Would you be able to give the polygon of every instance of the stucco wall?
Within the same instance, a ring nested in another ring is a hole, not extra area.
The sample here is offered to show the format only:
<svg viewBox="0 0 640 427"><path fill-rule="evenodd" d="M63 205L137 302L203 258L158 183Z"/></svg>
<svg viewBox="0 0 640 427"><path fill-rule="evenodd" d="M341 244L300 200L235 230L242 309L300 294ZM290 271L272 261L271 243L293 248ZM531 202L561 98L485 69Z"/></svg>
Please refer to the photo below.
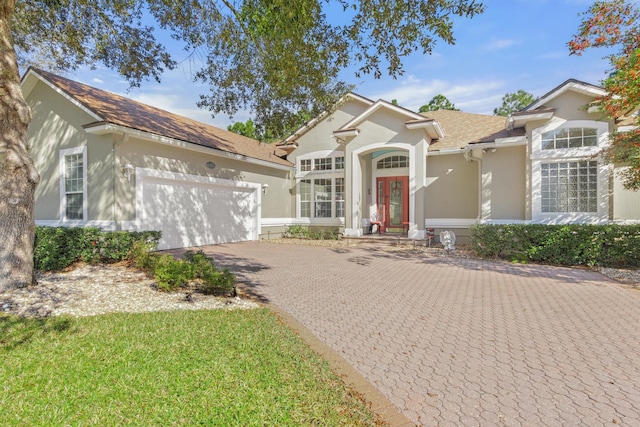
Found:
<svg viewBox="0 0 640 427"><path fill-rule="evenodd" d="M466 162L462 154L431 156L427 158L426 216L430 219L446 218L473 219L478 218L478 208L479 204L478 195L479 186L478 181L478 162Z"/></svg>
<svg viewBox="0 0 640 427"><path fill-rule="evenodd" d="M291 217L293 207L292 196L289 191L290 185L290 172L213 155L204 152L188 150L154 142L132 138L118 145L117 151L118 165L124 165L128 163L137 167L238 181L267 184L268 188L262 198L262 218L278 218ZM118 197L121 202L119 208L121 220L127 221L135 219L135 184L120 180L123 184L121 192ZM212 169L207 167L207 162L213 162L216 166Z"/></svg>
<svg viewBox="0 0 640 427"><path fill-rule="evenodd" d="M490 149L482 155L482 220L525 220L526 184L527 177L526 164L526 146L521 146L496 149L493 153Z"/></svg>
<svg viewBox="0 0 640 427"><path fill-rule="evenodd" d="M612 215L614 221L627 221L640 222L640 191L634 191L626 190L618 173L624 169L624 166L618 166L614 168L613 185L613 211Z"/></svg>
<svg viewBox="0 0 640 427"><path fill-rule="evenodd" d="M81 126L96 120L42 82L38 82L29 95L27 100L32 112L32 121L29 127L28 135L31 146L31 155L42 180L36 189L35 220L60 220L60 183L59 150L87 146L87 165L85 165L87 176L87 185L88 221L113 221L113 183L111 172L113 165L111 138L87 134Z"/></svg>

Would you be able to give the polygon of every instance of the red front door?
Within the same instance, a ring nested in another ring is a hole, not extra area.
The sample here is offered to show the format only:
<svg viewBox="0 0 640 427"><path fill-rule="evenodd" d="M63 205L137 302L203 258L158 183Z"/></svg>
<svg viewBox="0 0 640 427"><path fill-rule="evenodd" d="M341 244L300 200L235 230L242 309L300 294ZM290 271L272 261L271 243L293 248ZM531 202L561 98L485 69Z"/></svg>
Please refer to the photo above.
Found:
<svg viewBox="0 0 640 427"><path fill-rule="evenodd" d="M381 231L396 231L401 232L404 228L404 222L408 223L409 214L408 209L408 176L400 176L396 177L380 177L376 179L377 194L377 211L379 218L382 223Z"/></svg>

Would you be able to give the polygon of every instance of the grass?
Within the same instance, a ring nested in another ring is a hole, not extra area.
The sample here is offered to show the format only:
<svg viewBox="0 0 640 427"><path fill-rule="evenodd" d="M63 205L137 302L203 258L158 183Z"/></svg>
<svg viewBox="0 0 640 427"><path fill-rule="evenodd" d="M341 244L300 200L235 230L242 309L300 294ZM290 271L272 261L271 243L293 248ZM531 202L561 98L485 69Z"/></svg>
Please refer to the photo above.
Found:
<svg viewBox="0 0 640 427"><path fill-rule="evenodd" d="M145 426L214 425L229 426L378 425L376 418L358 398L352 394L326 364L267 309L255 310L162 312L138 314L114 314L83 318L25 319L0 315L0 417L5 425L102 425L141 425Z"/></svg>

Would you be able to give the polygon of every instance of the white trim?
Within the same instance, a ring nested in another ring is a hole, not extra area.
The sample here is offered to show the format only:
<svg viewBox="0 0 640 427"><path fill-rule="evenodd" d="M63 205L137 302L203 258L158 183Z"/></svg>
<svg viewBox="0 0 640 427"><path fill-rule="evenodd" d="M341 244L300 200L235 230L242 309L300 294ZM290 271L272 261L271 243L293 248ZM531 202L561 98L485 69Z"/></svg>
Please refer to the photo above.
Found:
<svg viewBox="0 0 640 427"><path fill-rule="evenodd" d="M85 146L76 147L67 149L60 149L59 154L58 170L59 176L59 220L63 222L75 223L80 222L84 223L88 221L88 204L87 181L87 171L88 167L87 160L87 147ZM65 180L66 166L66 156L82 154L83 162L83 188L82 192L83 196L83 216L82 220L68 220L66 217L66 184Z"/></svg>
<svg viewBox="0 0 640 427"><path fill-rule="evenodd" d="M573 81L567 81L565 84L543 97L539 99L534 103L527 107L527 111L531 111L544 105L553 99L570 90L576 92L589 96L596 97L607 95L607 91L601 88Z"/></svg>
<svg viewBox="0 0 640 427"><path fill-rule="evenodd" d="M348 122L341 126L337 131L345 130L353 128L381 108L385 108L415 120L429 120L428 118L417 113L412 112L383 100L378 100L367 109L359 115L353 118Z"/></svg>
<svg viewBox="0 0 640 427"><path fill-rule="evenodd" d="M519 114L515 116L510 116L508 117L505 125L506 129L510 129L523 127L528 121L547 120L552 119L556 111L537 112L533 111L528 114Z"/></svg>
<svg viewBox="0 0 640 427"><path fill-rule="evenodd" d="M294 140L299 137L303 135L330 114L328 111L324 111L314 118L305 124L300 127L292 134L282 141L284 143ZM369 106L375 103L371 100L355 93L350 92L338 100L335 106L338 106L349 101L350 100L354 100L365 104Z"/></svg>
<svg viewBox="0 0 640 427"><path fill-rule="evenodd" d="M345 157L345 152L340 150L319 150L302 155L296 158L295 170L296 170L295 179L301 179L309 175L315 175L320 174L331 175L334 177L345 177L345 166L341 169L335 169L335 157ZM327 158L331 158L332 165L332 169L328 170L313 170L314 164L314 159L325 159ZM312 160L310 171L301 171L300 168L301 160Z"/></svg>
<svg viewBox="0 0 640 427"><path fill-rule="evenodd" d="M101 135L111 133L119 133L143 140L207 154L227 158L280 170L289 171L294 170L293 166L287 166L235 153L228 152L214 148L202 146L189 142L163 136L144 131L133 129L118 125L108 123L95 126L90 126L85 128L86 133Z"/></svg>
<svg viewBox="0 0 640 427"><path fill-rule="evenodd" d="M448 227L455 228L467 228L473 225L477 224L478 220L475 218L426 218L425 221L425 228L444 228Z"/></svg>
<svg viewBox="0 0 640 427"><path fill-rule="evenodd" d="M262 184L260 183L237 181L219 178L166 171L137 167L135 171L135 177L136 195L135 199L136 205L136 220L123 222L122 227L135 227L134 229L139 230L146 221L144 209L144 185L149 179L156 180L175 181L179 182L232 189L247 191L254 194L255 198L256 208L255 216L249 219L253 220L254 231L251 237L254 240L258 240L261 233L261 206Z"/></svg>
<svg viewBox="0 0 640 427"><path fill-rule="evenodd" d="M464 148L457 148L455 149L449 149L441 150L427 151L426 156L427 157L446 155L464 154Z"/></svg>
<svg viewBox="0 0 640 427"><path fill-rule="evenodd" d="M527 220L517 219L486 219L484 220L479 221L479 224L496 225L522 224L528 224L531 222Z"/></svg>
<svg viewBox="0 0 640 427"><path fill-rule="evenodd" d="M592 157L598 154L602 148L607 146L609 142L609 126L607 122L591 120L572 120L556 119L542 126L532 130L531 135L531 160L543 160L584 157L585 158ZM558 130L565 128L596 128L598 135L598 142L597 146L591 146L575 148L553 149L543 150L541 146L542 135L548 132Z"/></svg>
<svg viewBox="0 0 640 427"><path fill-rule="evenodd" d="M31 75L40 81L44 83L56 92L97 121L105 120L73 97L69 95L64 91L41 75L36 71L30 68L26 75L22 77L21 85L24 89L27 85L27 81ZM31 90L29 90L24 93L25 98L28 96Z"/></svg>
<svg viewBox="0 0 640 427"><path fill-rule="evenodd" d="M114 221L104 220L80 221L71 221L49 220L35 220L35 224L38 226L57 227L96 227L101 229L105 231L116 231L116 224Z"/></svg>
<svg viewBox="0 0 640 427"><path fill-rule="evenodd" d="M425 119L425 120L405 122L405 127L410 130L423 129L432 140L442 139L445 135L443 130L439 123L434 119Z"/></svg>

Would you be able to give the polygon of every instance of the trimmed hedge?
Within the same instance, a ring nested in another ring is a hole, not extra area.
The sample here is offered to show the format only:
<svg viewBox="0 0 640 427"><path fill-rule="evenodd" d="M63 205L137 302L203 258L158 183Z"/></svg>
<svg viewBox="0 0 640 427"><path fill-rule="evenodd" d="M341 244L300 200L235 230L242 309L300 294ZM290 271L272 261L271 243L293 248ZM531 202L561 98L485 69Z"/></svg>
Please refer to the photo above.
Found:
<svg viewBox="0 0 640 427"><path fill-rule="evenodd" d="M55 270L61 270L78 261L93 263L109 263L126 260L135 242L140 241L149 243L154 250L161 236L161 232L157 231L130 232L126 231L103 231L98 228L36 227L34 251L35 269L48 271Z"/></svg>
<svg viewBox="0 0 640 427"><path fill-rule="evenodd" d="M640 225L584 225L580 224L562 225L550 225L533 224L529 225L477 225L471 227L471 248L477 256L499 258L520 262L529 262L573 266L578 265L612 267L640 267Z"/></svg>

